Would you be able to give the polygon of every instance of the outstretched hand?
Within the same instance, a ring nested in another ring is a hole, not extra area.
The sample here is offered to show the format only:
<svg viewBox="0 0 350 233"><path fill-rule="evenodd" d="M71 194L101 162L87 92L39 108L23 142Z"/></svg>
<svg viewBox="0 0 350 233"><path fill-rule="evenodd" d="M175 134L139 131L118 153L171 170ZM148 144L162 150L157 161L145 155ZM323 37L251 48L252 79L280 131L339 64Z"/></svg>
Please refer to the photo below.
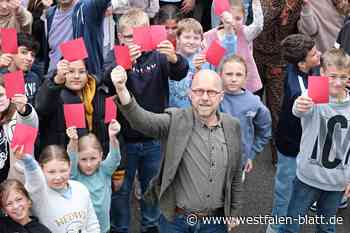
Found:
<svg viewBox="0 0 350 233"><path fill-rule="evenodd" d="M21 160L24 159L25 155L24 150L24 145L16 145L11 149L13 149L15 157L17 160Z"/></svg>

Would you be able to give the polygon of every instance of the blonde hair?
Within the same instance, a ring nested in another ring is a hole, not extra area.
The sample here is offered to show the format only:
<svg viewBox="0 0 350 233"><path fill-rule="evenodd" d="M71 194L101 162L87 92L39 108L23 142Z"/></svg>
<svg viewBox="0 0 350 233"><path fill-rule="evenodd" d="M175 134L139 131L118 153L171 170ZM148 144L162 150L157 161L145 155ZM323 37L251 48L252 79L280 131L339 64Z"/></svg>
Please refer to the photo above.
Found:
<svg viewBox="0 0 350 233"><path fill-rule="evenodd" d="M103 152L103 149L98 139L95 134L91 133L89 133L79 138L78 145L78 150L79 152L85 150L86 148L90 148L98 150L99 152Z"/></svg>
<svg viewBox="0 0 350 233"><path fill-rule="evenodd" d="M245 8L241 0L229 0L229 2L232 10L233 9L237 9L241 11L244 17L245 15Z"/></svg>
<svg viewBox="0 0 350 233"><path fill-rule="evenodd" d="M221 62L219 66L218 73L221 75L223 71L224 67L227 63L237 63L242 64L245 68L245 75L247 76L248 71L246 62L245 61L241 56L236 55L232 55L232 56L225 57Z"/></svg>
<svg viewBox="0 0 350 233"><path fill-rule="evenodd" d="M25 188L23 184L17 180L13 179L7 179L9 180L5 180L0 186L0 207L3 208L4 208L6 204L6 200L7 200L11 191L12 190L17 191L15 192L20 193L24 196L29 200L31 200L28 192Z"/></svg>
<svg viewBox="0 0 350 233"><path fill-rule="evenodd" d="M345 70L343 69L347 70L348 73L350 73L350 57L343 49L339 49L333 48L324 53L321 58L321 66L324 70L328 70L326 69L331 66L335 66L338 69Z"/></svg>
<svg viewBox="0 0 350 233"><path fill-rule="evenodd" d="M137 8L130 8L126 13L121 16L118 22L117 32L122 32L127 28L131 28L143 26L147 26L150 24L148 15L141 9Z"/></svg>
<svg viewBox="0 0 350 233"><path fill-rule="evenodd" d="M180 20L177 25L177 30L176 35L177 37L181 36L182 33L186 31L187 32L192 31L196 34L200 34L203 39L203 28L202 26L196 19L192 18L186 18L181 20Z"/></svg>

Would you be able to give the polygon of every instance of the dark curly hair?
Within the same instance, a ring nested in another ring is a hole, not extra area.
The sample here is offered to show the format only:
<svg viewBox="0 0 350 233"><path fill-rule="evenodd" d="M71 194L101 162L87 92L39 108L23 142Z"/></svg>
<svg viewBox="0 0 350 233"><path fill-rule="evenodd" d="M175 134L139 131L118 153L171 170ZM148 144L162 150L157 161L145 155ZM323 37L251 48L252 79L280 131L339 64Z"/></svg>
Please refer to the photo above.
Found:
<svg viewBox="0 0 350 233"><path fill-rule="evenodd" d="M296 65L300 62L304 61L308 53L315 45L315 41L310 37L306 35L302 34L292 34L294 35L290 35L284 39L281 43L282 49L282 57L289 63L295 64Z"/></svg>

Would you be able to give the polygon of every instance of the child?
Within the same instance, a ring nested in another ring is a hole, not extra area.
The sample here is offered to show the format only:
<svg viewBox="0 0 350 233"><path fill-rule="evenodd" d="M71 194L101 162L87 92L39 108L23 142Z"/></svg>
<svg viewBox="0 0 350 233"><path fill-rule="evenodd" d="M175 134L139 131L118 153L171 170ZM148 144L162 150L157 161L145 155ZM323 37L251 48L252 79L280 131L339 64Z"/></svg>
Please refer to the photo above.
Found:
<svg viewBox="0 0 350 233"><path fill-rule="evenodd" d="M300 141L302 132L300 120L292 114L292 107L295 99L303 93L307 89L308 81L308 76L313 75L319 75L320 53L315 46L315 42L308 36L301 34L294 34L285 38L281 43L283 58L289 63L286 74L284 88L284 96L279 117L279 123L277 127L276 142L278 159L277 170L275 176L274 199L272 215L277 217L285 216L287 211L292 189L292 183L295 177L296 169L296 158L299 152ZM279 230L282 225L269 225L267 232L275 232Z"/></svg>
<svg viewBox="0 0 350 233"><path fill-rule="evenodd" d="M134 97L143 107L152 112L161 113L168 106L169 92L168 79L179 81L186 77L188 70L188 63L181 55L177 54L171 42L167 40L160 42L157 47L157 51L141 52L140 47L134 43L132 33L134 27L149 26L149 19L146 13L139 9L130 9L127 13L121 16L118 22L118 37L121 44L129 47L130 55L133 65L132 69L127 72L128 78L127 84ZM142 134L136 130L132 129L125 118L120 117L119 121L122 126L121 132L125 139L126 151L127 156L126 175L120 191L113 193L112 199L111 226L112 230L119 232L128 232L130 219L130 195L136 171L137 171L141 187L142 195L146 190L150 180L158 173L161 159L160 152L160 145L159 141ZM141 198L141 206L143 206L141 213L142 217L142 221L141 226L142 232L148 232L157 231L160 213L158 206L147 203ZM111 59L115 65L113 52L111 52Z"/></svg>
<svg viewBox="0 0 350 233"><path fill-rule="evenodd" d="M242 133L243 154L242 161L244 173L243 174L251 172L253 168L253 161L255 158L256 154L260 153L268 142L271 136L271 118L269 110L264 106L259 97L244 89L247 76L247 67L245 61L240 57L235 55L225 58L222 62L219 69L219 73L223 80L225 94L223 100L220 105L220 110L230 114L230 115L239 119L241 125Z"/></svg>
<svg viewBox="0 0 350 233"><path fill-rule="evenodd" d="M181 20L182 16L182 15L180 11L176 5L171 4L167 4L162 6L161 6L155 18L154 23L157 24L161 25L165 25L167 32L167 38L176 48L176 40L177 30L178 26L177 25L180 20Z"/></svg>
<svg viewBox="0 0 350 233"><path fill-rule="evenodd" d="M335 217L338 206L344 193L348 198L350 195L350 176L348 138L349 134L350 106L350 99L349 94L346 88L346 84L350 75L350 58L343 50L335 49L331 49L322 55L321 64L321 75L329 77L329 103L323 104L314 104L313 100L305 93L297 98L293 106L293 114L301 119L302 129L302 135L300 147L300 151L297 158L297 163L296 178L293 183L293 187L291 199L289 204L287 216L298 219L298 216L304 216L313 202L317 201L317 216L323 216L324 220L322 224L317 224L317 232L335 232L335 224L329 219ZM301 227L298 223L288 224L283 226L281 232L299 232Z"/></svg>
<svg viewBox="0 0 350 233"><path fill-rule="evenodd" d="M95 211L101 227L101 232L106 233L109 231L110 225L110 218L109 214L111 203L112 188L111 187L111 178L120 161L120 157L119 144L116 136L120 129L119 123L114 119L109 125L108 131L109 131L110 152L106 159L102 161L103 152L102 147L95 135L91 133L85 135L78 139L78 134L75 127L69 128L67 130L67 134L70 139L67 150L71 163L71 178L82 183L88 188Z"/></svg>
<svg viewBox="0 0 350 233"><path fill-rule="evenodd" d="M185 108L190 106L190 102L187 93L190 87L192 78L196 71L193 62L194 57L196 56L201 48L202 41L203 37L203 30L201 24L196 20L192 18L186 18L179 21L178 26L176 33L177 47L177 52L185 58L186 58L189 64L189 70L187 76L182 81L177 81L169 80L169 107L176 107Z"/></svg>
<svg viewBox="0 0 350 233"><path fill-rule="evenodd" d="M32 205L32 202L27 191L21 182L13 179L9 179L0 184L0 206L4 211L7 217L0 218L0 232L3 233L26 232L37 233L52 233L49 229L40 223L37 218L30 216L30 209Z"/></svg>
<svg viewBox="0 0 350 233"><path fill-rule="evenodd" d="M2 54L0 57L0 74L4 74L10 72L14 72L18 70L22 70L24 74L25 84L25 89L26 95L30 104L34 107L35 100L35 96L45 77L41 77L36 73L31 70L32 66L34 62L36 52L39 50L39 45L34 39L31 35L23 33L17 33L18 46L18 50L17 54Z"/></svg>
<svg viewBox="0 0 350 233"><path fill-rule="evenodd" d="M227 50L225 56L229 56L234 54L241 55L247 64L248 72L245 89L254 92L261 89L262 85L258 71L253 57L252 48L252 42L259 34L263 28L263 13L260 0L253 0L253 15L254 19L253 23L248 26L243 25L245 11L242 2L239 0L230 0L231 9L230 11L226 11L221 15L221 19L224 25L209 31L204 34L204 38L208 48L214 40L219 40L220 44Z"/></svg>
<svg viewBox="0 0 350 233"><path fill-rule="evenodd" d="M24 168L27 189L33 202L32 207L33 214L39 218L41 222L47 226L52 232L59 233L75 232L100 233L100 227L91 201L89 192L85 186L78 181L69 180L71 167L70 161L69 157L64 148L57 145L48 145L42 152L39 160L40 166L32 156L23 153L23 145L17 145L14 147L16 158L23 161L25 169Z"/></svg>

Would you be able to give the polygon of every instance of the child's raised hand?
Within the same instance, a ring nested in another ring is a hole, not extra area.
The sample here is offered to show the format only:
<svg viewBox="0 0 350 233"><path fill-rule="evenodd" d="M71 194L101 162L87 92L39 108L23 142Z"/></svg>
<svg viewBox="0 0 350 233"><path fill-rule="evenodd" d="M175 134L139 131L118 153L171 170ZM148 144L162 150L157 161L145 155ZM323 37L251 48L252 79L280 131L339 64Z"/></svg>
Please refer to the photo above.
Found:
<svg viewBox="0 0 350 233"><path fill-rule="evenodd" d="M11 149L13 149L15 157L17 160L21 160L25 157L24 150L24 145L16 145Z"/></svg>
<svg viewBox="0 0 350 233"><path fill-rule="evenodd" d="M70 140L78 140L78 135L77 128L75 126L71 126L73 127L70 127L66 129L66 133Z"/></svg>
<svg viewBox="0 0 350 233"><path fill-rule="evenodd" d="M60 85L64 84L66 80L66 76L69 72L69 61L62 59L64 60L60 60L57 65L57 74L54 79L54 82L59 85Z"/></svg>
<svg viewBox="0 0 350 233"><path fill-rule="evenodd" d="M157 51L158 51L163 54L165 54L169 62L174 64L175 63L177 62L177 57L175 49L173 45L169 40L167 40L160 42L157 46Z"/></svg>
<svg viewBox="0 0 350 233"><path fill-rule="evenodd" d="M248 159L244 167L244 171L247 173L250 173L253 169L253 161L250 159Z"/></svg>
<svg viewBox="0 0 350 233"><path fill-rule="evenodd" d="M11 63L13 59L12 60L12 55L7 53L3 54L0 57L0 67L6 67L10 66Z"/></svg>
<svg viewBox="0 0 350 233"><path fill-rule="evenodd" d="M26 111L26 105L28 101L28 100L26 96L27 95L21 94L15 94L14 97L11 98L11 102L14 103L17 111L22 114Z"/></svg>
<svg viewBox="0 0 350 233"><path fill-rule="evenodd" d="M110 122L108 129L109 135L110 138L114 138L120 131L121 127L118 121L114 119Z"/></svg>
<svg viewBox="0 0 350 233"><path fill-rule="evenodd" d="M311 98L307 96L299 96L295 101L295 108L297 111L302 113L307 112L311 109L314 103L313 102Z"/></svg>
<svg viewBox="0 0 350 233"><path fill-rule="evenodd" d="M350 198L350 183L348 184L346 185L348 186L346 186L344 195L348 198Z"/></svg>
<svg viewBox="0 0 350 233"><path fill-rule="evenodd" d="M115 87L117 92L122 90L126 88L127 76L125 69L121 66L119 65L113 69L111 73L111 78L113 83Z"/></svg>
<svg viewBox="0 0 350 233"><path fill-rule="evenodd" d="M140 46L135 44L130 44L132 45L128 45L130 58L131 58L132 63L135 64L137 59L142 55L141 51L141 47Z"/></svg>
<svg viewBox="0 0 350 233"><path fill-rule="evenodd" d="M200 54L195 55L195 57L194 57L192 62L197 72L198 71L200 70L202 65L206 62L206 55L204 53L200 53Z"/></svg>
<svg viewBox="0 0 350 233"><path fill-rule="evenodd" d="M233 25L233 18L232 14L228 11L224 11L221 15L220 17L223 24L225 33L233 33L234 28Z"/></svg>

